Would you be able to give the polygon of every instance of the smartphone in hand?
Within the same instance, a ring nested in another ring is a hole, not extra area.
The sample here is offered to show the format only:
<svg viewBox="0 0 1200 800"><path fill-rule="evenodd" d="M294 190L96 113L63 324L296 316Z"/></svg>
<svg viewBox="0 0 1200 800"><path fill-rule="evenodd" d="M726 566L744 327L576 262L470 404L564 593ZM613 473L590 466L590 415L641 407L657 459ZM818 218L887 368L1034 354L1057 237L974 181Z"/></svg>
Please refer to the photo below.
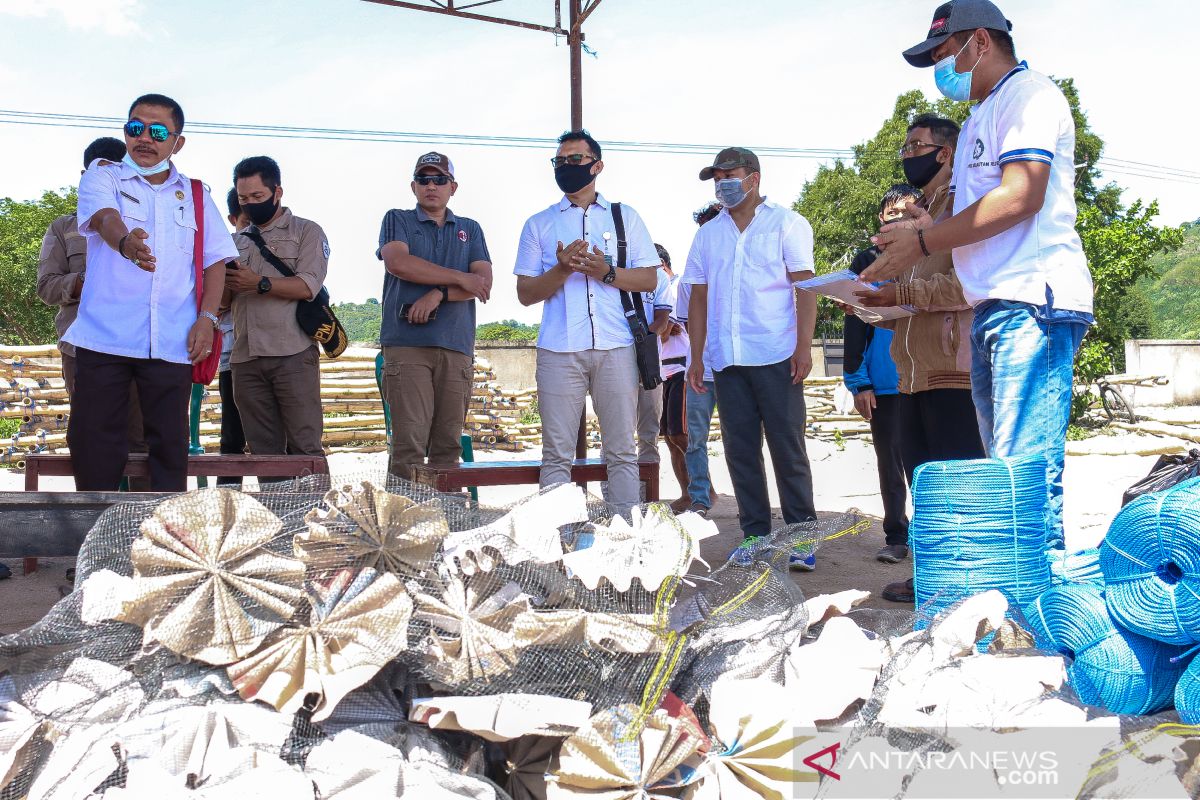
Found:
<svg viewBox="0 0 1200 800"><path fill-rule="evenodd" d="M412 306L410 303L404 303L400 305L399 314L400 318L407 322L409 313ZM432 321L436 318L437 312L436 307L429 315L427 321Z"/></svg>

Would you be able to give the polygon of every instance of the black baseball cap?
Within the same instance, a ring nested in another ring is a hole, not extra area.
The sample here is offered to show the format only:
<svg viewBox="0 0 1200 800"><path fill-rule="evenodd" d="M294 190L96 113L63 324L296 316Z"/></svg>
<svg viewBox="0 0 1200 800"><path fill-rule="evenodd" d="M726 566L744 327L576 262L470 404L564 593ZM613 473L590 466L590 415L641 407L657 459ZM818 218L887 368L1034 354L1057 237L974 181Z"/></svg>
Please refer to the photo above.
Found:
<svg viewBox="0 0 1200 800"><path fill-rule="evenodd" d="M727 170L744 167L750 172L761 172L758 157L751 150L741 147L728 147L718 153L712 165L701 170L699 174L699 180L706 181L712 178L714 170L718 169Z"/></svg>
<svg viewBox="0 0 1200 800"><path fill-rule="evenodd" d="M953 0L936 8L926 40L903 52L904 58L914 67L923 68L935 66L931 53L952 35L962 31L973 31L981 28L994 30L1011 31L1012 25L996 5L988 0Z"/></svg>

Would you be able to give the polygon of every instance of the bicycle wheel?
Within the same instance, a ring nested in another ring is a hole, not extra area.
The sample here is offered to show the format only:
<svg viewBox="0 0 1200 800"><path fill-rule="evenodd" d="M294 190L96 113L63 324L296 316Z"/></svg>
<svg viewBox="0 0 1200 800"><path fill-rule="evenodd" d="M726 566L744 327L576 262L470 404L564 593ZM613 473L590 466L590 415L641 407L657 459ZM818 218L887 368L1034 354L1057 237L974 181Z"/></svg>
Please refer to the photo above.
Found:
<svg viewBox="0 0 1200 800"><path fill-rule="evenodd" d="M1127 419L1129 423L1136 423L1138 419L1131 406L1118 387L1110 384L1102 384L1100 388L1100 399L1105 412L1110 421L1121 418Z"/></svg>

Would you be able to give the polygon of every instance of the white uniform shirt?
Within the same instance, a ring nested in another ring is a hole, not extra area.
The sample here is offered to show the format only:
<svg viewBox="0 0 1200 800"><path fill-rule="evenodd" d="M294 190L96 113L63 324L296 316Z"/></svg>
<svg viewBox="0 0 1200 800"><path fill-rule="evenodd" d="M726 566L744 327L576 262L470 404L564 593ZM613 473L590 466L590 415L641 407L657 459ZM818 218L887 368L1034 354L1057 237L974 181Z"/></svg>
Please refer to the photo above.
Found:
<svg viewBox="0 0 1200 800"><path fill-rule="evenodd" d="M625 318L618 288L574 272L559 290L544 302L537 347L559 352L579 352L591 349L612 349L633 345L633 338ZM519 243L514 271L519 276L538 277L557 265L557 243L565 245L581 238L611 257L615 265L617 258L617 239L609 202L600 194L587 211L573 205L565 196L557 203L529 218L524 226ZM621 208L628 247L626 268L657 267L661 262L645 224L632 207L622 204Z"/></svg>
<svg viewBox="0 0 1200 800"><path fill-rule="evenodd" d="M680 277L676 289L676 300L674 318L685 326L688 321L689 306L691 295L691 284L686 282L686 273ZM712 367L712 359L709 347L713 338L707 337L705 345L705 352L704 356L705 366L703 381L709 383L713 382ZM682 335L688 340L688 349L685 355L687 359L685 367L690 367L690 334L686 332Z"/></svg>
<svg viewBox="0 0 1200 800"><path fill-rule="evenodd" d="M708 285L708 314L705 359L715 372L730 366L758 366L774 364L789 359L795 351L797 334L795 294L789 272L813 271L813 231L807 220L790 209L764 200L756 209L751 223L740 233L727 208L696 232L683 277L685 283Z"/></svg>
<svg viewBox="0 0 1200 800"><path fill-rule="evenodd" d="M686 361L690 354L690 339L685 329L681 334L669 336L665 344L660 340L661 378L665 380L673 375L686 370ZM664 305L670 308L670 321L675 322L680 322L676 309L680 280L680 276L674 276L669 278L666 291L661 300ZM667 364L666 360L684 359L684 363L676 364Z"/></svg>
<svg viewBox="0 0 1200 800"><path fill-rule="evenodd" d="M73 345L102 353L144 359L159 359L176 363L188 364L187 335L198 317L193 257L196 224L189 180L172 166L164 184L153 186L124 163L101 165L95 162L81 178L78 193L79 232L86 237L88 274L80 300L78 317L62 338ZM128 229L142 228L150 235L146 242L156 259L154 273L141 270L106 244L90 227L92 216L102 209L117 209ZM238 257L238 252L207 189L204 193L204 268Z"/></svg>
<svg viewBox="0 0 1200 800"><path fill-rule="evenodd" d="M1092 312L1093 286L1082 244L1075 228L1077 210L1074 195L1075 124L1067 100L1059 88L1048 77L1030 70L1023 64L1008 74L973 111L960 134L953 170L953 213L960 213L1001 184L1002 166L1018 161L1032 161L1052 165L1043 208L1036 215L999 234L975 244L953 249L954 263L966 300L974 306L990 298L1046 305L1049 289L1057 309Z"/></svg>

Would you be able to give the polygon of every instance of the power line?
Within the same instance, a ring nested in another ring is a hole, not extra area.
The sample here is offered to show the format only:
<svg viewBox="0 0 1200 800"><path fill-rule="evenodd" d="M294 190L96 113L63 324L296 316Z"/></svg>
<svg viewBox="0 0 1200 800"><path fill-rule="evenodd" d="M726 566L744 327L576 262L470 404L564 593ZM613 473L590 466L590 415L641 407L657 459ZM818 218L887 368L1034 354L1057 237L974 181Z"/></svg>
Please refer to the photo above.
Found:
<svg viewBox="0 0 1200 800"><path fill-rule="evenodd" d="M382 143L431 144L451 143L460 146L540 149L555 145L555 138L460 134L441 132L417 132L213 122L189 122L188 129L214 135L280 139ZM0 124L111 130L121 126L125 119L117 117L20 111L0 109ZM1200 184L1200 173L1171 167L1104 157L1094 165L1104 172L1122 176L1188 184ZM709 154L723 147L719 145L696 143L674 143L612 140L602 142L604 149L617 152L657 153L679 155ZM749 148L762 157L820 160L847 159L855 157L855 150L844 148L803 148L755 145ZM869 159L893 159L899 157L893 150L862 150L858 156Z"/></svg>

